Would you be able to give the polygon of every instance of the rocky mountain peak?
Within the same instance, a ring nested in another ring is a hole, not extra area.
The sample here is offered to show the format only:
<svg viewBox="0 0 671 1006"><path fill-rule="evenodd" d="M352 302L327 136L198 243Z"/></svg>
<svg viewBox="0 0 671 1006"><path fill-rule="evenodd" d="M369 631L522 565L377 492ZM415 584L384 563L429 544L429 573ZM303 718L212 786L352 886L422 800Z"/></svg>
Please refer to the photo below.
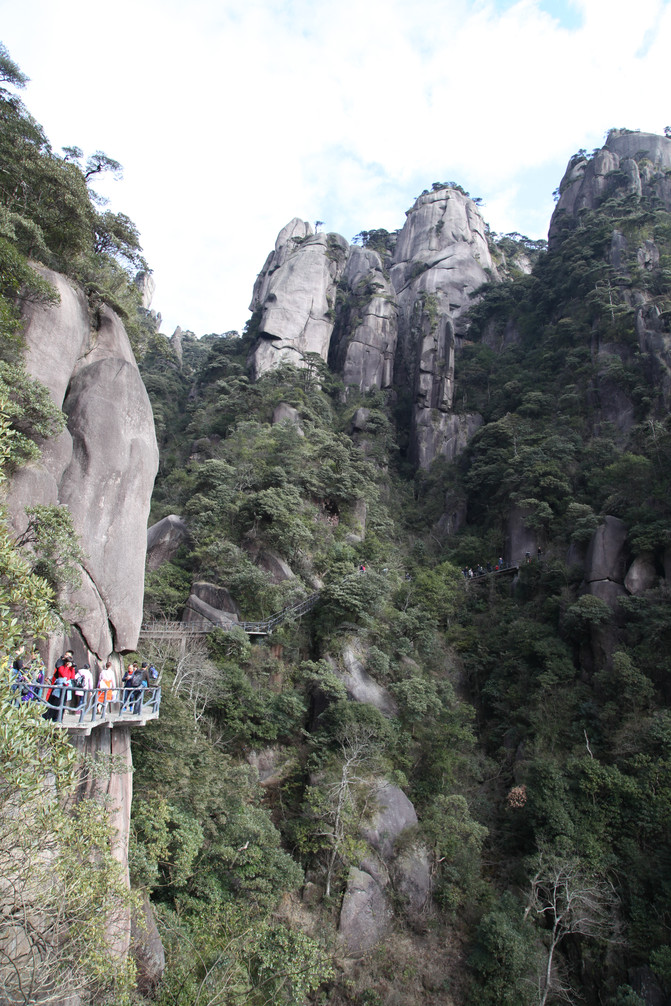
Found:
<svg viewBox="0 0 671 1006"><path fill-rule="evenodd" d="M268 257L254 287L251 310L260 311L259 338L250 358L250 367L255 378L284 362L289 362L303 367L305 354L316 353L326 361L334 325L336 287L344 268L349 248L348 242L338 234L313 233L310 223L294 218L279 233L274 250Z"/></svg>
<svg viewBox="0 0 671 1006"><path fill-rule="evenodd" d="M667 173L671 167L671 138L655 134L624 130L611 130L604 146L590 155L582 150L571 158L559 188L560 196L551 221L549 232L549 247L556 246L563 225L567 218L576 217L582 211L596 209L604 200L617 194L649 195L654 197L665 210L671 211L671 178Z"/></svg>
<svg viewBox="0 0 671 1006"><path fill-rule="evenodd" d="M406 222L398 236L389 273L377 251L350 245L339 234L314 234L309 224L294 217L282 230L257 279L250 308L259 313L258 338L250 358L250 368L255 379L285 360L301 366L306 353L317 353L342 375L345 385L363 391L392 387L392 383L411 390L415 412L411 437L413 458L421 465L428 465L438 453L451 457L464 446L478 420L468 416L463 424L452 412L455 342L466 330L465 316L475 290L499 276L490 254L485 223L474 201L459 189L446 185L421 195L406 215Z"/></svg>

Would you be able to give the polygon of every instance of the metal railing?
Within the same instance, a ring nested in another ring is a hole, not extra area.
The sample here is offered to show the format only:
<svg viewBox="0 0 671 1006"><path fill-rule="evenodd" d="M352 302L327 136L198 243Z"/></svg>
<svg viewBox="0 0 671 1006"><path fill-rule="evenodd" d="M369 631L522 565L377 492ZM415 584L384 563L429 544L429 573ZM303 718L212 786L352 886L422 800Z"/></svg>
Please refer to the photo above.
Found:
<svg viewBox="0 0 671 1006"><path fill-rule="evenodd" d="M56 686L26 682L17 682L14 691L14 703L35 702L42 708L44 718L67 728L88 728L105 723L110 726L117 722L142 723L159 717L161 686L148 686L140 688L130 688L116 687L109 689L98 687L90 689L83 689L71 684L67 686Z"/></svg>
<svg viewBox="0 0 671 1006"><path fill-rule="evenodd" d="M170 622L166 621L142 623L140 634L140 638L180 638L187 635L208 633L218 628L229 629L238 626L249 635L263 635L270 634L274 628L283 622L293 618L297 618L313 609L319 600L321 591L315 591L302 600L286 607L264 619L232 622L228 627L209 620L203 616L196 622Z"/></svg>
<svg viewBox="0 0 671 1006"><path fill-rule="evenodd" d="M212 621L202 615L197 621L189 622L164 621L142 623L140 638L183 638L189 635L207 634L220 627L226 631L238 626L249 635L269 635L275 627L290 619L299 617L313 609L321 598L321 591L317 590L302 600L286 607L264 619L254 621L248 620L232 622L225 626ZM488 577L519 572L519 566L516 562L495 570L486 570L464 579L468 583ZM361 574L360 572L349 575L343 579L343 583Z"/></svg>

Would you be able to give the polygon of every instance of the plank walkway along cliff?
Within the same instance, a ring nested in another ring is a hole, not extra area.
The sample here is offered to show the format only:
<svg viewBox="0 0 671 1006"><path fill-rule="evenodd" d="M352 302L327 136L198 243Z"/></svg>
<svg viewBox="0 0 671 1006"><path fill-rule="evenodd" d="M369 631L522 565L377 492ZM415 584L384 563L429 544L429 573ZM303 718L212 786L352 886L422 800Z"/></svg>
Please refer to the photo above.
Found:
<svg viewBox="0 0 671 1006"><path fill-rule="evenodd" d="M321 598L321 591L317 590L301 601L288 606L262 620L250 621L223 621L219 623L212 621L205 616L193 621L163 621L143 623L139 639L173 638L185 640L190 635L206 634L218 628L227 631L237 626L241 628L249 635L270 635L274 628L288 620L297 618L313 609ZM491 571L464 580L464 584L468 585L502 575L519 572L519 565L511 565L505 568ZM344 578L343 583L360 574L356 573Z"/></svg>
<svg viewBox="0 0 671 1006"><path fill-rule="evenodd" d="M141 726L159 717L161 690L160 686L151 686L141 689L122 688L104 689L78 689L82 694L81 706L74 708L68 704L76 690L72 687L62 688L59 702L56 707L49 707L45 699L52 686L30 684L34 699L47 708L52 708L58 717L54 724L71 732L89 735L94 728L102 726L109 728L121 723L131 726ZM229 629L238 624L248 635L269 635L277 625L290 619L297 618L313 609L322 595L318 589L299 602L289 605L263 620L232 622L227 625L219 625L204 618L197 622L165 622L146 623L141 627L140 638L178 638L184 646L188 636L207 633L217 628ZM485 573L464 580L465 585L484 581L493 577L518 572L519 565L511 565L506 568ZM356 573L344 578L344 583L360 574ZM17 691L15 703L21 702L21 694Z"/></svg>

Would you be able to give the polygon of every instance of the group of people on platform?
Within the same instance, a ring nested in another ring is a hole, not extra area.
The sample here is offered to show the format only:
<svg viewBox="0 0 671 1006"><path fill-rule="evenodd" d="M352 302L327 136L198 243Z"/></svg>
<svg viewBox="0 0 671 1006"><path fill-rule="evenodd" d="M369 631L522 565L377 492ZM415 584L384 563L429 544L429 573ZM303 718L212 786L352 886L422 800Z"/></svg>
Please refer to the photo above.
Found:
<svg viewBox="0 0 671 1006"><path fill-rule="evenodd" d="M485 575L489 573L496 572L506 569L511 568L510 564L505 562L503 557L499 557L495 564L488 562L484 567L481 563L474 568L470 567L463 567L462 573L466 579L474 578Z"/></svg>
<svg viewBox="0 0 671 1006"><path fill-rule="evenodd" d="M462 572L465 579L470 579L475 578L499 571L518 568L518 563L504 561L504 557L500 557L494 565L490 561L484 567L481 563L474 568L470 567L463 567ZM542 561L543 553L541 547L538 545L536 557L539 563ZM526 551L524 560L525 564L531 563L531 553Z"/></svg>
<svg viewBox="0 0 671 1006"><path fill-rule="evenodd" d="M42 701L47 705L43 715L46 720L61 721L65 710L79 712L95 700L98 716L104 715L114 700L120 702L120 713L127 712L137 715L141 712L143 693L150 683L155 684L159 676L155 668L146 662L131 662L123 675L120 689L117 685L112 663L109 659L100 671L96 685L88 662L77 667L72 651L68 650L56 661L54 672L49 682L45 666L37 652L33 651L29 658L24 661L25 647L21 645L16 652L12 667L12 691L19 692L21 701Z"/></svg>

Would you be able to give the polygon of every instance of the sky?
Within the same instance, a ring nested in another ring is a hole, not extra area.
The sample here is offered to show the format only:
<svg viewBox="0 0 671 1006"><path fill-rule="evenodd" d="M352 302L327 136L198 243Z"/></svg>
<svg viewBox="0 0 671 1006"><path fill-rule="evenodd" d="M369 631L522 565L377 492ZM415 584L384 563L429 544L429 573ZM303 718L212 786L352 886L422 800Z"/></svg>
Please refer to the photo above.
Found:
<svg viewBox="0 0 671 1006"><path fill-rule="evenodd" d="M86 155L100 149L123 164L123 180L101 179L96 189L136 223L157 286L152 307L162 314L161 330L169 336L177 325L200 334L243 329L253 285L279 230L295 215L350 239L362 229L399 229L416 197L434 181L455 181L483 201L481 212L493 230L546 238L555 190L574 151L601 146L611 126L661 132L671 121L668 74L671 45L671 0L411 0L115 0L110 5L83 0L0 0L0 40L30 79L22 98L57 150L66 145L80 146Z"/></svg>

